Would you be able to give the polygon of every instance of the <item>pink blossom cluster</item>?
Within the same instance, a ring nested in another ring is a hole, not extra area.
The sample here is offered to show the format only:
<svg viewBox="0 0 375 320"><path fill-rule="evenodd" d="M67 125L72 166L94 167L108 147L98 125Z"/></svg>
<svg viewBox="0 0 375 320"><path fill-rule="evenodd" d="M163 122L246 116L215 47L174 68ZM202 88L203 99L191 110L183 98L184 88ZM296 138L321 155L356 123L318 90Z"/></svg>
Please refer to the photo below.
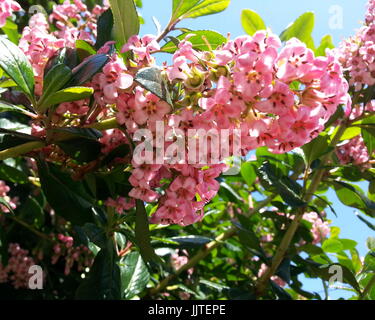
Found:
<svg viewBox="0 0 375 320"><path fill-rule="evenodd" d="M3 266L0 261L0 283L11 282L16 289L21 288L27 288L31 274L29 274L29 268L35 264L35 263L32 257L28 256L28 251L21 248L19 244L15 243L10 243L8 250L10 255L7 266Z"/></svg>
<svg viewBox="0 0 375 320"><path fill-rule="evenodd" d="M13 12L21 11L22 9L21 7L16 1L12 0L0 0L0 28L4 27L6 23L6 19L11 16L12 16Z"/></svg>
<svg viewBox="0 0 375 320"><path fill-rule="evenodd" d="M312 227L311 230L310 230L313 236L313 244L317 244L324 240L330 232L330 228L329 223L330 222L324 221L323 222L316 212L307 212L309 213L304 213L303 218L305 220L311 223L312 223Z"/></svg>
<svg viewBox="0 0 375 320"><path fill-rule="evenodd" d="M69 274L75 262L77 263L77 269L80 273L87 267L91 267L94 257L91 251L84 245L74 246L74 239L70 236L66 236L62 234L57 235L56 243L53 248L54 253L51 259L52 264L56 264L61 257L63 257L65 261L65 267L64 271L65 275Z"/></svg>
<svg viewBox="0 0 375 320"><path fill-rule="evenodd" d="M5 201L6 201L9 207L14 210L17 206L18 198L10 198L8 195L10 188L3 180L0 180L0 198L1 198ZM0 212L4 212L7 213L10 211L8 207L2 204L0 204Z"/></svg>
<svg viewBox="0 0 375 320"><path fill-rule="evenodd" d="M284 280L279 277L280 276L273 275L271 278L271 280L275 282L278 286L283 287L285 287L287 284ZM262 263L258 272L258 278L259 278L267 271L268 267L266 264Z"/></svg>
<svg viewBox="0 0 375 320"><path fill-rule="evenodd" d="M35 94L40 95L42 94L43 81L44 73L44 69L49 59L55 54L58 49L65 47L65 40L56 38L55 36L50 33L48 23L45 16L41 13L37 13L32 16L29 21L29 25L23 29L22 36L19 42L19 46L23 51L29 60L33 68L36 85L35 88Z"/></svg>
<svg viewBox="0 0 375 320"><path fill-rule="evenodd" d="M349 74L349 84L355 87L356 91L358 91L364 87L375 85L375 0L369 0L368 7L364 24L358 31L356 35L342 42L339 49L336 51L339 57L340 61L344 68Z"/></svg>
<svg viewBox="0 0 375 320"><path fill-rule="evenodd" d="M115 210L118 214L122 214L125 212L123 211L128 211L133 208L135 207L135 200L131 198L121 197L117 197L117 199L108 198L105 203L106 206L115 208Z"/></svg>
<svg viewBox="0 0 375 320"><path fill-rule="evenodd" d="M367 148L360 134L342 144L336 149L336 154L341 164L345 165L346 164L353 164L365 168L370 167L369 161L370 159Z"/></svg>
<svg viewBox="0 0 375 320"><path fill-rule="evenodd" d="M243 155L256 148L266 146L274 153L287 152L310 141L322 131L325 123L334 112L339 104L346 103L348 85L342 74L341 66L329 51L326 57L315 57L313 52L297 39L290 39L282 49L280 38L261 30L253 36L243 36L230 41L217 50L200 52L195 50L188 38L180 42L178 49L173 56L173 65L163 67L163 71L170 85L181 84L183 93L173 108L165 101L130 80L140 67L153 65L154 61L151 54L159 49L157 42L149 35L142 38L134 35L124 47L123 51L131 50L134 54L134 60L128 69L115 57L105 70L94 79L96 100L100 104L116 104L116 117L120 125L124 126L131 136L137 129L148 128L155 133L157 120L163 122L165 131L181 132L188 138L188 129L205 130L215 129L220 133L222 129L239 130L241 137L241 151ZM216 195L220 185L216 179L228 167L222 163L188 164L185 160L160 164L147 164L133 160L133 169L130 181L133 187L128 196L147 202L158 202L158 207L151 219L152 223L188 225L202 219L204 205ZM202 150L186 149L187 159L195 152L200 158ZM168 141L163 141L165 149L171 145L178 134ZM211 154L218 151L209 147L205 153ZM234 139L231 135L229 144L234 145ZM165 159L173 158L173 155L165 155ZM137 146L140 141L133 141Z"/></svg>
<svg viewBox="0 0 375 320"><path fill-rule="evenodd" d="M171 256L171 263L174 269L177 270L187 263L189 260L188 256L188 252L185 250L179 251L181 250L176 250ZM191 268L187 270L187 272L190 276L194 271L194 268Z"/></svg>
<svg viewBox="0 0 375 320"><path fill-rule="evenodd" d="M80 0L73 0L73 4L70 0L66 0L61 4L55 5L52 13L49 18L49 21L55 25L58 29L54 34L57 38L65 40L67 46L71 47L75 47L76 40L84 40L92 44L96 36L97 24L97 19L108 7L107 3L104 7L97 5L96 4L91 12L90 12L85 4Z"/></svg>

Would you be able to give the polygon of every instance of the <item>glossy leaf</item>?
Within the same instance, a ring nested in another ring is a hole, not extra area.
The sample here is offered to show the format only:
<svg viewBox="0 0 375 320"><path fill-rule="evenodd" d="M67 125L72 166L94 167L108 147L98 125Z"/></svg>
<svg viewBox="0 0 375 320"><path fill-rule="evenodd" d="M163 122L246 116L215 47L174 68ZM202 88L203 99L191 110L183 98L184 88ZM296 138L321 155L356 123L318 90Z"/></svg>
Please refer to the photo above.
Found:
<svg viewBox="0 0 375 320"><path fill-rule="evenodd" d="M107 240L106 247L101 249L95 258L93 266L91 268L89 273L76 292L76 299L83 300L117 300L121 299L121 276L120 269L117 263L117 256L113 244L111 240Z"/></svg>
<svg viewBox="0 0 375 320"><path fill-rule="evenodd" d="M113 15L114 23L114 33L115 39L120 47L127 43L127 42L130 37L139 33L140 26L137 11L133 0L109 0L109 1Z"/></svg>
<svg viewBox="0 0 375 320"><path fill-rule="evenodd" d="M294 37L298 39L307 44L308 47L313 48L312 37L312 32L314 27L315 17L313 12L306 12L299 17L289 26L281 33L280 38L282 41L286 41Z"/></svg>
<svg viewBox="0 0 375 320"><path fill-rule="evenodd" d="M226 9L230 3L230 0L173 0L173 5L172 12L173 20L181 20L187 18L195 18L206 15L214 14L222 11Z"/></svg>
<svg viewBox="0 0 375 320"><path fill-rule="evenodd" d="M156 67L146 67L148 68L141 69L136 75L134 80L139 83L142 87L151 92L172 106L172 102L168 87L166 82L162 75L162 70Z"/></svg>
<svg viewBox="0 0 375 320"><path fill-rule="evenodd" d="M20 48L10 41L0 36L0 66L12 79L25 94L29 97L34 97L34 75L32 67L27 58Z"/></svg>
<svg viewBox="0 0 375 320"><path fill-rule="evenodd" d="M107 9L106 11L102 13L100 17L98 18L97 27L97 37L95 45L95 47L97 50L103 46L106 42L112 40L112 31L114 22L113 19L113 15L111 9Z"/></svg>
<svg viewBox="0 0 375 320"><path fill-rule="evenodd" d="M93 88L85 87L69 87L56 92L52 94L42 102L44 103L40 105L40 110L45 110L49 107L55 105L57 105L64 102L68 102L80 100L90 97L93 94L94 90Z"/></svg>
<svg viewBox="0 0 375 320"><path fill-rule="evenodd" d="M93 76L101 71L104 66L108 63L109 57L105 54L97 54L91 56L87 58L81 63L72 70L73 74L71 79L67 85L68 87L76 86L80 86L90 81Z"/></svg>
<svg viewBox="0 0 375 320"><path fill-rule="evenodd" d="M260 16L259 14L254 11L249 9L246 9L242 11L241 18L241 22L242 26L246 33L253 37L254 33L260 30L266 30L266 26L263 20Z"/></svg>
<svg viewBox="0 0 375 320"><path fill-rule="evenodd" d="M146 266L142 259L141 255L137 252L131 252L124 257L120 260L119 264L121 271L121 275L122 291L123 299L130 299L142 292L145 288L149 281L150 275Z"/></svg>

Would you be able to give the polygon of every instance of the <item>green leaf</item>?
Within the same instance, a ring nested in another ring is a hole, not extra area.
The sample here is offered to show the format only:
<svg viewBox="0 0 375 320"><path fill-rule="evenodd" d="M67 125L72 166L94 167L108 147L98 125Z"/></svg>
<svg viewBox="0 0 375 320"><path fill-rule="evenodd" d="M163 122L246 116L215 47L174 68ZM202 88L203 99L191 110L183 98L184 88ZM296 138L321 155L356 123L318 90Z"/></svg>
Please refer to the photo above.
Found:
<svg viewBox="0 0 375 320"><path fill-rule="evenodd" d="M49 131L51 141L54 141L58 146L62 148L64 152L79 162L89 162L97 159L101 152L101 144L97 140L102 137L102 133L95 129L89 128L68 127L64 128L56 128Z"/></svg>
<svg viewBox="0 0 375 320"><path fill-rule="evenodd" d="M362 190L358 186L350 184L340 181L333 181L333 186L335 190L336 194L341 202L345 205L352 207L357 208L361 210L370 216L375 218L375 202L366 197Z"/></svg>
<svg viewBox="0 0 375 320"><path fill-rule="evenodd" d="M127 300L132 298L142 292L145 288L150 279L150 275L146 266L142 259L141 255L137 252L131 252L121 259L119 263L120 268L121 272L121 281L122 285L123 299Z"/></svg>
<svg viewBox="0 0 375 320"><path fill-rule="evenodd" d="M179 236L163 239L168 241L170 243L164 243L163 246L169 247L173 247L183 249L195 248L199 248L205 245L211 241L214 239L212 239L207 237L195 235L191 235L187 236Z"/></svg>
<svg viewBox="0 0 375 320"><path fill-rule="evenodd" d="M180 20L188 18L195 18L206 15L214 14L222 11L226 9L230 3L230 0L173 0L172 17L172 21Z"/></svg>
<svg viewBox="0 0 375 320"><path fill-rule="evenodd" d="M278 177L273 166L268 162L266 160L258 170L259 172L259 177L261 180L263 187L268 191L272 191L278 193L283 199L287 204L293 207L302 207L307 204L302 200L300 196L301 186L296 183L286 176Z"/></svg>
<svg viewBox="0 0 375 320"><path fill-rule="evenodd" d="M344 248L344 247L340 240L336 239L331 239L331 238L325 240L322 245L322 249L326 252L333 253L337 253L343 250Z"/></svg>
<svg viewBox="0 0 375 320"><path fill-rule="evenodd" d="M38 168L41 186L48 202L57 214L77 225L82 225L87 222L92 222L93 218L92 214L93 200L85 191L82 183L77 181L73 181L70 176L60 171L57 166L40 161L38 161Z"/></svg>
<svg viewBox="0 0 375 320"><path fill-rule="evenodd" d="M241 16L241 20L242 26L246 33L252 36L258 31L261 30L266 30L266 26L259 14L254 11L249 9L245 9L244 11L243 9Z"/></svg>
<svg viewBox="0 0 375 320"><path fill-rule="evenodd" d="M83 300L121 300L121 276L120 269L117 263L117 257L112 240L107 240L107 244L105 248L102 248L96 256L93 264L87 277L78 288L76 294L76 299Z"/></svg>
<svg viewBox="0 0 375 320"><path fill-rule="evenodd" d="M38 103L40 106L44 106L46 100L48 99L55 93L64 87L66 83L70 80L72 76L72 72L70 68L64 64L57 64L52 67L46 75L44 79L43 90L43 95Z"/></svg>
<svg viewBox="0 0 375 320"><path fill-rule="evenodd" d="M12 79L18 86L27 96L33 100L34 92L34 76L32 67L27 58L20 48L10 41L0 36L0 66Z"/></svg>
<svg viewBox="0 0 375 320"><path fill-rule="evenodd" d="M244 179L249 188L250 187L251 187L254 182L255 181L257 176L256 173L254 166L251 162L246 162L241 165L241 175Z"/></svg>
<svg viewBox="0 0 375 320"><path fill-rule="evenodd" d="M51 134L51 139L55 141L60 141L78 138L83 138L93 140L97 140L102 137L102 133L98 130L92 128L70 127L66 127L62 128L54 128L49 131Z"/></svg>
<svg viewBox="0 0 375 320"><path fill-rule="evenodd" d="M19 170L18 169L5 164L6 163L1 163L0 166L0 180L5 180L13 183L24 184L25 184L29 182L28 177L25 173Z"/></svg>
<svg viewBox="0 0 375 320"><path fill-rule="evenodd" d="M104 66L108 63L109 59L108 55L104 54L97 54L91 56L87 58L81 63L72 70L73 74L71 79L66 86L72 87L73 86L80 86L90 81L93 76L101 71Z"/></svg>
<svg viewBox="0 0 375 320"><path fill-rule="evenodd" d="M113 15L111 9L109 9L102 13L98 20L97 25L97 37L95 45L95 49L99 49L107 42L111 40L112 40L112 31L114 22L113 19Z"/></svg>
<svg viewBox="0 0 375 320"><path fill-rule="evenodd" d="M361 134L361 128L359 127L350 127L346 129L340 139L340 141L349 140ZM332 135L334 136L335 135L335 131Z"/></svg>
<svg viewBox="0 0 375 320"><path fill-rule="evenodd" d="M139 70L134 80L139 83L142 87L151 92L172 106L172 102L171 98L166 81L163 77L162 70L156 67L149 67Z"/></svg>
<svg viewBox="0 0 375 320"><path fill-rule="evenodd" d="M97 159L101 152L101 148L102 146L100 142L89 139L79 138L72 139L65 141L61 141L56 143L64 152L75 160L80 163L93 161Z"/></svg>
<svg viewBox="0 0 375 320"><path fill-rule="evenodd" d="M26 110L20 107L9 103L4 101L0 101L0 113L5 112L12 112L25 113L26 111Z"/></svg>
<svg viewBox="0 0 375 320"><path fill-rule="evenodd" d="M332 36L330 35L325 35L321 40L319 47L315 50L315 54L317 57L320 56L325 56L326 52L325 54L326 49L332 49L335 47L333 43Z"/></svg>
<svg viewBox="0 0 375 320"><path fill-rule="evenodd" d="M92 45L85 41L79 39L78 41L77 39L75 45L77 54L80 60L81 61L90 56L96 54L96 50L95 49Z"/></svg>
<svg viewBox="0 0 375 320"><path fill-rule="evenodd" d="M104 230L93 223L86 223L82 228L84 233L89 239L92 242L99 247L103 249L107 244L106 234Z"/></svg>
<svg viewBox="0 0 375 320"><path fill-rule="evenodd" d="M368 151L368 155L372 155L375 149L375 116L371 116L362 120L361 125L361 134Z"/></svg>
<svg viewBox="0 0 375 320"><path fill-rule="evenodd" d="M148 216L142 201L137 199L136 202L136 214L135 237L136 243L140 250L140 254L145 262L152 262L152 261L156 262L160 260L158 256L156 255L154 250L151 245L150 238L150 233L148 220Z"/></svg>
<svg viewBox="0 0 375 320"><path fill-rule="evenodd" d="M294 37L298 38L300 40L305 43L309 48L313 48L312 37L312 33L314 26L315 16L313 12L306 12L299 17L289 26L281 33L280 38L282 41L286 41Z"/></svg>
<svg viewBox="0 0 375 320"><path fill-rule="evenodd" d="M139 33L140 25L138 16L136 8L133 0L109 0L114 20L114 36L120 48L127 42L130 37Z"/></svg>
<svg viewBox="0 0 375 320"><path fill-rule="evenodd" d="M314 139L307 144L305 144L302 148L302 149L305 154L305 158L310 166L312 162L320 157L326 153L327 153L329 145L328 139L328 135L319 135Z"/></svg>
<svg viewBox="0 0 375 320"><path fill-rule="evenodd" d="M18 25L9 19L7 19L6 24L1 28L7 36L10 41L17 45L21 36L19 32L18 31Z"/></svg>
<svg viewBox="0 0 375 320"><path fill-rule="evenodd" d="M184 39L188 35L192 34L194 35L188 39L192 43L194 50L205 51L209 51L210 49L207 43L209 43L212 50L214 50L224 43L228 40L222 35L214 31L206 30L200 30L196 31L190 31L179 35L176 39L180 41ZM174 53L177 49L176 42L171 40L164 45L161 49L161 51L169 53ZM207 41L203 40L206 39Z"/></svg>
<svg viewBox="0 0 375 320"><path fill-rule="evenodd" d="M57 105L64 102L68 102L80 100L90 97L93 94L94 90L93 88L85 87L69 87L56 92L48 97L43 103L40 107L41 110L45 110L49 107L55 105Z"/></svg>

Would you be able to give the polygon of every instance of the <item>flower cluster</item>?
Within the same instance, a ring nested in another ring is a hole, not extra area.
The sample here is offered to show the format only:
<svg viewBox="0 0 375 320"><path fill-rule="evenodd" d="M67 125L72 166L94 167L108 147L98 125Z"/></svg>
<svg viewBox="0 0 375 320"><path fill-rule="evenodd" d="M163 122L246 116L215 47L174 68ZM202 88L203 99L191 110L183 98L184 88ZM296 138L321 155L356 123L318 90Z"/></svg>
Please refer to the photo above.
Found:
<svg viewBox="0 0 375 320"><path fill-rule="evenodd" d="M55 54L58 49L65 47L65 39L59 39L52 35L49 30L49 26L45 16L41 13L37 13L32 16L29 21L29 25L23 29L22 36L19 42L19 46L23 51L29 60L33 68L36 86L35 87L35 92L37 95L41 95L42 91L44 72L45 67L49 59Z"/></svg>
<svg viewBox="0 0 375 320"><path fill-rule="evenodd" d="M359 135L341 144L336 150L336 154L339 159L340 163L344 165L347 164L353 164L365 168L370 167L369 162L370 158L368 152L368 150L364 142L362 137Z"/></svg>
<svg viewBox="0 0 375 320"><path fill-rule="evenodd" d="M10 187L6 185L5 181L1 180L0 181L0 198L1 198L7 203L10 208L14 210L17 206L17 203L18 199L16 198L10 198L8 195L9 190L10 192ZM6 213L10 211L8 207L0 203L0 212L4 212Z"/></svg>
<svg viewBox="0 0 375 320"><path fill-rule="evenodd" d="M33 258L28 256L28 251L21 248L19 244L15 243L10 243L8 250L10 255L7 266L3 266L0 261L0 283L11 282L16 289L21 288L27 288L31 274L29 274L29 268L35 264Z"/></svg>
<svg viewBox="0 0 375 320"><path fill-rule="evenodd" d="M53 248L54 253L52 257L52 264L56 264L60 258L60 257L64 257L65 263L65 267L64 271L65 275L69 274L75 262L77 263L77 270L80 272L84 271L86 267L91 267L94 257L92 253L86 246L82 245L78 246L74 246L73 242L74 242L73 238L62 234L57 235L56 243Z"/></svg>
<svg viewBox="0 0 375 320"><path fill-rule="evenodd" d="M364 87L369 86L373 86L375 83L375 0L370 0L368 4L368 9L366 15L365 23L363 27L359 29L356 35L342 42L339 49L337 52L341 63L345 69L345 70L349 72L350 84L354 86L357 92Z"/></svg>
<svg viewBox="0 0 375 320"><path fill-rule="evenodd" d="M13 12L21 11L22 9L21 7L16 1L12 0L0 0L0 28L2 28L6 23L6 19L11 16L12 16Z"/></svg>
<svg viewBox="0 0 375 320"><path fill-rule="evenodd" d="M74 0L72 4L70 0L66 0L61 4L55 6L52 13L49 18L50 22L55 24L58 29L54 34L57 38L65 40L67 46L74 47L76 40L84 40L90 43L95 39L97 26L97 17L108 8L108 4L102 7L96 4L91 12L90 12L85 4L80 0Z"/></svg>
<svg viewBox="0 0 375 320"><path fill-rule="evenodd" d="M310 229L313 236L313 244L317 244L324 240L330 232L329 222L325 221L322 221L321 219L316 212L307 212L309 213L304 213L303 218L305 220L311 223L312 224L312 228Z"/></svg>
<svg viewBox="0 0 375 320"><path fill-rule="evenodd" d="M166 151L181 135L185 145L182 160L175 155L179 150L163 156L163 163L147 163L133 159L133 170L129 181L134 186L128 196L147 202L158 202L158 208L151 218L152 223L188 225L202 219L204 205L216 195L220 185L216 180L226 168L223 151L209 146L204 150L191 146L190 142L197 142L200 138L199 130L216 130L216 135L220 140L224 129L230 131L228 147L234 149L236 143L234 133L237 129L241 138L240 153L245 156L249 151L265 145L273 152L280 153L289 151L310 141L322 131L325 123L334 112L339 104L346 103L348 85L342 74L341 67L329 51L327 57L315 57L313 52L297 39L290 39L282 49L279 37L262 30L252 37L248 36L239 37L212 51L196 51L188 37L180 43L178 49L173 56L173 65L163 67L163 73L170 88L180 84L184 90L172 108L167 102L133 82L132 78L140 68L153 65L152 52L159 50L158 43L149 35L142 38L132 37L122 51L133 50L134 59L129 70L115 56L102 73L95 76L95 97L99 105L116 104L116 117L120 125L124 126L138 146L143 142L135 136L136 129L149 128L155 135L158 121L163 123L163 130L169 138L161 142L162 149ZM202 157L221 161L201 161ZM191 129L196 129L196 134L188 135ZM160 145L155 137L152 146ZM142 150L140 154L145 156L146 150ZM194 160L192 164L185 159ZM157 147L151 147L158 153Z"/></svg>

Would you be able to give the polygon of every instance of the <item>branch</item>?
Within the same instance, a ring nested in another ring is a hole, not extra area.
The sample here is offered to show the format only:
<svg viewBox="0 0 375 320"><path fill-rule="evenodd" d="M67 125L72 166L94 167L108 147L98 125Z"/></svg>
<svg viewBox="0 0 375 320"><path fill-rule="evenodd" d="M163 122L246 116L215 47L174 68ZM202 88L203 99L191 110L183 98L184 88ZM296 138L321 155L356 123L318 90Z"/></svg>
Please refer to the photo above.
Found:
<svg viewBox="0 0 375 320"><path fill-rule="evenodd" d="M270 279L275 273L284 258L293 238L305 211L306 207L301 207L298 211L283 238L273 257L271 265L266 271L260 278L256 287L256 296L262 296L267 286ZM321 181L323 176L327 168L321 168L316 171L311 183L308 188L303 197L303 200L307 203L310 201L313 195L316 191ZM347 127L347 124L344 122L339 128L337 132L331 141L330 146L336 146ZM322 167L323 167L329 159L333 151L326 154L322 159Z"/></svg>
<svg viewBox="0 0 375 320"><path fill-rule="evenodd" d="M183 272L193 267L197 264L203 259L212 251L216 248L227 239L232 237L237 231L236 227L233 226L225 232L221 234L212 241L207 244L194 256L185 264L178 269L176 271L174 274L171 274L163 280L154 288L149 291L150 295L154 295L158 293L167 287L170 281L171 281L177 277ZM248 215L250 216L256 213L261 209L266 206L274 199L276 195L272 195L267 198L256 205L256 207L251 210Z"/></svg>

